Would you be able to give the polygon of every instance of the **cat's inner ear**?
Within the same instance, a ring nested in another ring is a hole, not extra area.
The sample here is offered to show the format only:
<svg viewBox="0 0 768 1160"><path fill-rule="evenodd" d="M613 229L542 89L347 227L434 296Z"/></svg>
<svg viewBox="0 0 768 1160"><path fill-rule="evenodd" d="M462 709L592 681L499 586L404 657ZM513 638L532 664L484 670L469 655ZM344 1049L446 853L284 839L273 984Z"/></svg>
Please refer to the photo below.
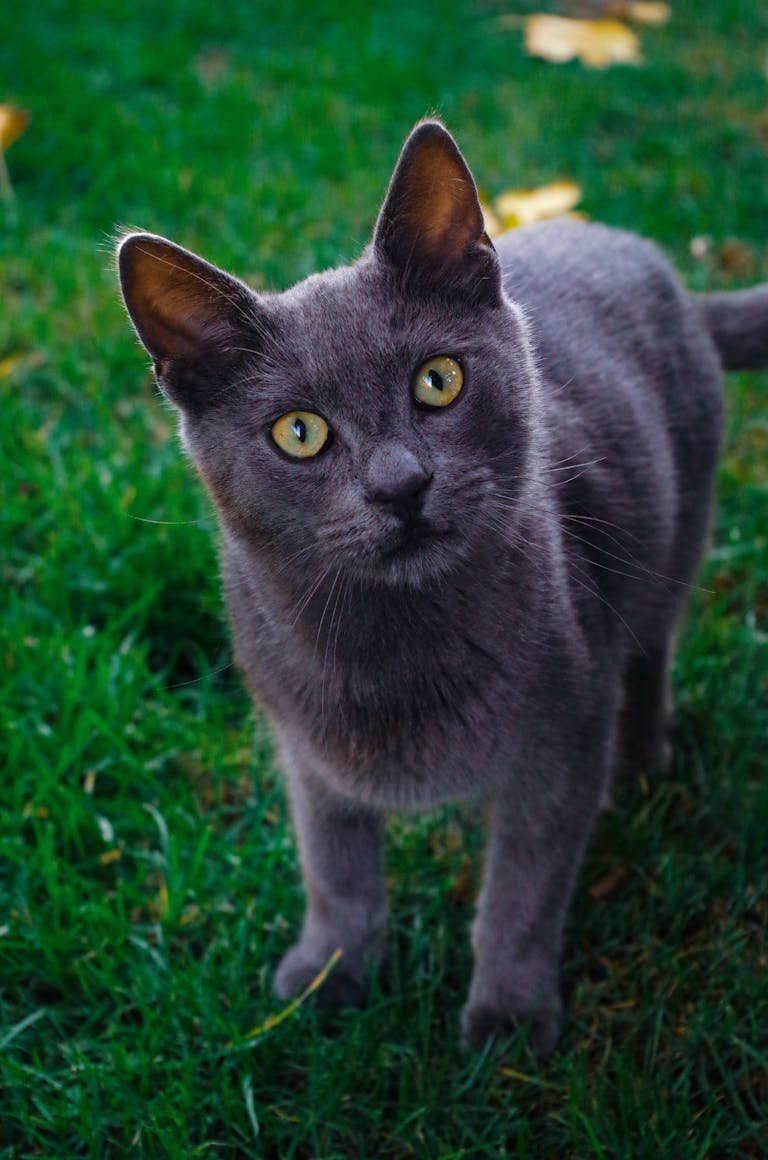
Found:
<svg viewBox="0 0 768 1160"><path fill-rule="evenodd" d="M256 295L235 278L179 246L155 235L138 233L126 236L118 248L118 264L123 298L140 339L155 362L158 375L162 376L177 362L191 364L201 360L209 361L215 352L225 354L235 334L247 328L249 322L255 323Z"/></svg>
<svg viewBox="0 0 768 1160"><path fill-rule="evenodd" d="M375 253L408 275L444 278L454 272L479 273L487 282L489 271L497 266L494 248L486 232L475 182L453 138L438 121L425 121L416 127L404 145L376 226L374 241Z"/></svg>

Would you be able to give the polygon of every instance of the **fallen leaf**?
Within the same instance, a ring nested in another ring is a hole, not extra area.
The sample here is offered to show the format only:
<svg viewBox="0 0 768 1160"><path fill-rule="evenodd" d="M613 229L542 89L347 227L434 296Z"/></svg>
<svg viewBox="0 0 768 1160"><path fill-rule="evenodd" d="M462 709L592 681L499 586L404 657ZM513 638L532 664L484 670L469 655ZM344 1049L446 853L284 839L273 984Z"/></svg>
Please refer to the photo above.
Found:
<svg viewBox="0 0 768 1160"><path fill-rule="evenodd" d="M756 270L756 258L745 244L737 239L727 239L719 248L717 252L717 258L721 268L730 274L745 278L754 277Z"/></svg>
<svg viewBox="0 0 768 1160"><path fill-rule="evenodd" d="M640 63L641 57L637 35L625 25L615 20L581 20L549 15L533 15L525 21L525 46L528 54L555 63L563 63L579 58L589 67L604 68L611 64Z"/></svg>
<svg viewBox="0 0 768 1160"><path fill-rule="evenodd" d="M590 898L594 901L598 901L608 897L615 892L616 888L623 882L627 875L627 869L625 865L619 864L601 878L594 882L589 888L588 893Z"/></svg>
<svg viewBox="0 0 768 1160"><path fill-rule="evenodd" d="M657 27L662 26L668 22L671 16L671 9L669 4L652 0L630 0L625 6L626 10L626 16L637 23Z"/></svg>
<svg viewBox="0 0 768 1160"><path fill-rule="evenodd" d="M44 364L45 360L45 356L43 352L16 352L7 356L0 360L0 380L11 377L20 367L38 367Z"/></svg>
<svg viewBox="0 0 768 1160"><path fill-rule="evenodd" d="M505 230L568 214L578 203L583 195L579 185L571 181L558 181L534 189L510 190L498 196L493 204L496 214Z"/></svg>
<svg viewBox="0 0 768 1160"><path fill-rule="evenodd" d="M200 915L200 908L197 904L193 903L186 906L179 919L179 924L182 928L196 922Z"/></svg>
<svg viewBox="0 0 768 1160"><path fill-rule="evenodd" d="M21 109L9 104L0 104L0 196L7 202L13 202L14 195L4 155L6 149L22 135L29 121L29 114Z"/></svg>
<svg viewBox="0 0 768 1160"><path fill-rule="evenodd" d="M691 255L695 260L700 261L704 260L709 254L711 245L709 238L703 235L697 235L690 240L689 247L689 251Z"/></svg>
<svg viewBox="0 0 768 1160"><path fill-rule="evenodd" d="M480 205L484 220L485 231L491 239L499 236L504 230L503 224L493 209L492 209L481 196L480 201Z"/></svg>
<svg viewBox="0 0 768 1160"><path fill-rule="evenodd" d="M8 356L0 360L0 379L8 377L15 371L18 366L22 364L26 356L21 353L16 353Z"/></svg>
<svg viewBox="0 0 768 1160"><path fill-rule="evenodd" d="M27 127L30 118L28 113L21 109L12 105L0 104L0 150L5 150L21 136Z"/></svg>

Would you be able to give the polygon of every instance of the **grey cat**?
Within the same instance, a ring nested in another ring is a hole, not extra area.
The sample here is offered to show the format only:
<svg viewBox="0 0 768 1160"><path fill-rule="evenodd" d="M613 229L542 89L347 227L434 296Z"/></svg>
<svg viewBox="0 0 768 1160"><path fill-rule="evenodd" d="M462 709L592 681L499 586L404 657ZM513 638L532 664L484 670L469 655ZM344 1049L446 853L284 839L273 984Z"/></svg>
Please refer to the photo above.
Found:
<svg viewBox="0 0 768 1160"><path fill-rule="evenodd" d="M558 978L565 913L589 834L613 772L651 771L668 760L668 672L676 625L705 546L722 424L722 367L754 367L768 363L768 287L698 298L684 291L662 255L644 240L600 226L566 222L524 228L490 243L472 177L452 137L438 121L419 123L403 148L369 246L355 264L310 277L283 294L262 294L176 245L152 234L132 233L119 246L119 270L125 303L164 393L180 411L182 439L213 499L221 521L222 562L237 659L253 696L268 709L279 741L306 885L307 909L300 938L279 964L274 987L282 998L298 994L339 948L344 954L324 986L326 1001L341 1006L364 1002L369 965L383 956L387 907L382 875L382 812L480 795L492 803L484 883L473 928L475 964L461 1030L475 1046L528 1020L533 1047L545 1053L555 1045L564 1016Z"/></svg>

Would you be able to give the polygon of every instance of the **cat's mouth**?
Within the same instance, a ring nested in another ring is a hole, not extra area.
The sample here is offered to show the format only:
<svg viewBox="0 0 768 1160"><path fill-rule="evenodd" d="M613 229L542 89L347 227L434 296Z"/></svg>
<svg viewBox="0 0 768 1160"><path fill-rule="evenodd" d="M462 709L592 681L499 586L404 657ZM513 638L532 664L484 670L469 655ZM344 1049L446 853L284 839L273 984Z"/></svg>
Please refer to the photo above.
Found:
<svg viewBox="0 0 768 1160"><path fill-rule="evenodd" d="M378 528L376 535L371 535L370 525L361 536L342 535L341 542L325 539L325 547L331 567L341 567L365 581L397 586L418 586L448 572L466 556L460 528L447 521L439 522L424 517L406 521L392 521Z"/></svg>
<svg viewBox="0 0 768 1160"><path fill-rule="evenodd" d="M431 522L424 519L419 519L402 524L394 533L383 552L383 559L388 560L413 556L428 547L449 538L451 531L447 528L440 528Z"/></svg>
<svg viewBox="0 0 768 1160"><path fill-rule="evenodd" d="M456 557L453 530L449 527L441 527L425 520L406 524L394 531L381 546L375 560L369 558L364 569L389 583L411 585L439 575L449 570Z"/></svg>

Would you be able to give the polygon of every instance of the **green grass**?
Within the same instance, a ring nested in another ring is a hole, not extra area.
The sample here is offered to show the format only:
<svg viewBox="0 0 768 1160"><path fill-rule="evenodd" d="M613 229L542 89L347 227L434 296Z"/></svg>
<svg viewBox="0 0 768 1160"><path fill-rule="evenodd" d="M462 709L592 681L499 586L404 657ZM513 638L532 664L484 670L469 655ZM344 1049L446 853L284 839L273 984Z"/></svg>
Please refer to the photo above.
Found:
<svg viewBox="0 0 768 1160"><path fill-rule="evenodd" d="M571 1016L559 1053L537 1065L520 1039L503 1060L462 1050L456 1021L471 969L467 932L483 840L474 809L393 821L388 868L393 910L390 968L365 1012L320 1024L309 1005L260 1036L246 1036L280 1007L271 996L271 969L299 922L302 902L294 843L264 721L254 716L232 667L217 578L213 516L173 437L173 419L160 402L117 300L109 240L117 225L136 225L168 235L263 285L282 287L313 270L354 256L367 238L401 140L415 119L436 109L454 130L487 194L565 176L582 182L586 213L657 238L694 288L745 283L768 275L768 214L766 141L768 10L750 0L680 1L668 29L644 31L645 65L599 73L525 59L519 32L499 29L497 15L540 7L487 0L438 0L431 4L187 0L177 4L42 0L14 7L0 50L0 96L32 111L30 130L7 154L17 202L0 210L0 357L25 356L0 379L2 772L0 803L0 1156L481 1157L760 1157L768 1146L768 377L730 378L730 425L713 550L683 635L676 670L678 729L673 774L654 786L623 787L596 830L569 926L564 972ZM690 240L708 237L705 257L692 258Z"/></svg>

